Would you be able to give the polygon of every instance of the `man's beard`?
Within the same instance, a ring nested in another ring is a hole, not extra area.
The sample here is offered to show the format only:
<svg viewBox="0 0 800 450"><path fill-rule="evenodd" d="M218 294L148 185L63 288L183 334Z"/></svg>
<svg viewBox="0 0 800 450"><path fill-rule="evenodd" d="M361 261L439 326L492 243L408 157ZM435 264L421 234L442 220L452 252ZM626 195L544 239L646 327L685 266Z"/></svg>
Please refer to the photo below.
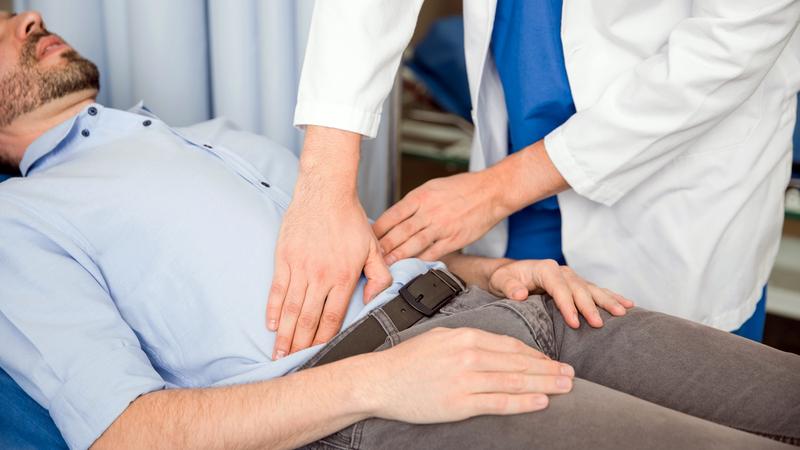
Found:
<svg viewBox="0 0 800 450"><path fill-rule="evenodd" d="M0 78L0 127L7 126L16 118L32 111L51 101L82 90L91 89L99 90L99 72L96 66L73 50L68 50L59 56L66 59L68 63L46 68L37 67L36 46L40 39L52 34L45 32L31 35L22 50L19 65L8 74Z"/></svg>

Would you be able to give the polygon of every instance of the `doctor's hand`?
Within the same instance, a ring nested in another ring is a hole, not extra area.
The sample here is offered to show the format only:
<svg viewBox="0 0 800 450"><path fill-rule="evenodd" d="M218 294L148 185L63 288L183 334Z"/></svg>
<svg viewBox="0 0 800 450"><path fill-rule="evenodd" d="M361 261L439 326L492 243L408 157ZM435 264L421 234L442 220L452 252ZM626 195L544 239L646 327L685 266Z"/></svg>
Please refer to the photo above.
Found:
<svg viewBox="0 0 800 450"><path fill-rule="evenodd" d="M436 260L477 240L510 213L503 208L495 201L498 190L503 188L503 180L493 179L487 171L479 171L430 180L412 191L378 218L372 226L378 238L387 264L391 264L399 259L417 257L427 260Z"/></svg>
<svg viewBox="0 0 800 450"><path fill-rule="evenodd" d="M526 300L530 294L547 293L554 298L555 303L568 325L573 328L579 328L578 310L592 327L601 327L603 323L597 308L598 306L615 316L621 316L626 313L626 309L634 306L633 302L608 289L601 288L583 279L567 266L560 266L555 260L519 260L501 266L492 273L489 280L489 291L496 295L519 301Z"/></svg>
<svg viewBox="0 0 800 450"><path fill-rule="evenodd" d="M340 329L352 295L363 270L367 280L364 290L365 303L391 284L392 278L383 260L377 241L358 198L355 182L359 136L333 129L319 129L308 127L299 175L292 201L283 219L276 248L274 273L267 306L267 327L277 334L272 358L277 359L310 346L329 341ZM343 150L355 138L356 160L348 165Z"/></svg>

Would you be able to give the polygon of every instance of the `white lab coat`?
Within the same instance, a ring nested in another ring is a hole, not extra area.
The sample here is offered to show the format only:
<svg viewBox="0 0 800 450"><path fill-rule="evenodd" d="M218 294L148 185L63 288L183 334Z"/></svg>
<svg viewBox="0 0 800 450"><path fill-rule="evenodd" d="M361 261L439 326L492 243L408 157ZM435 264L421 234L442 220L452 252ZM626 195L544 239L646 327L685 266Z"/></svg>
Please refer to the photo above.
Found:
<svg viewBox="0 0 800 450"><path fill-rule="evenodd" d="M573 189L558 195L563 217L563 250L569 264L585 278L626 295L642 306L728 330L736 328L753 313L777 253L783 215L783 195L791 170L791 142L800 78L800 0L563 0L562 37L566 67L577 113L545 138L548 154ZM349 130L371 137L376 133L382 102L389 93L403 50L411 36L422 0L317 0L299 91L295 120L297 125L314 124ZM507 150L507 119L502 87L489 51L496 0L464 0L466 61L476 129L470 169L479 170L504 158ZM501 256L506 248L507 228L504 222L470 249L484 255Z"/></svg>

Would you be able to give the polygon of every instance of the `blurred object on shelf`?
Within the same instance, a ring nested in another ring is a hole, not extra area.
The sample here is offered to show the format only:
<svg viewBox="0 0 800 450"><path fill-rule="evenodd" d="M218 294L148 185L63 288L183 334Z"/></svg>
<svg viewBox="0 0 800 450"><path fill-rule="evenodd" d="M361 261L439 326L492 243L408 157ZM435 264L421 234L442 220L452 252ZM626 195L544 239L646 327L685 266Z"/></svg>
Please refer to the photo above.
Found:
<svg viewBox="0 0 800 450"><path fill-rule="evenodd" d="M459 16L451 16L437 20L432 24L427 34L414 48L405 64L411 70L415 79L419 81L442 110L458 115L471 122L471 105L464 50L464 37L463 18Z"/></svg>
<svg viewBox="0 0 800 450"><path fill-rule="evenodd" d="M402 87L402 107L399 148L401 155L401 195L430 179L451 175L468 170L470 150L474 128L470 120L471 106L464 59L463 36L463 20L459 17L445 17L432 23L427 34L421 38L415 48L408 50L405 55L405 64L401 71Z"/></svg>

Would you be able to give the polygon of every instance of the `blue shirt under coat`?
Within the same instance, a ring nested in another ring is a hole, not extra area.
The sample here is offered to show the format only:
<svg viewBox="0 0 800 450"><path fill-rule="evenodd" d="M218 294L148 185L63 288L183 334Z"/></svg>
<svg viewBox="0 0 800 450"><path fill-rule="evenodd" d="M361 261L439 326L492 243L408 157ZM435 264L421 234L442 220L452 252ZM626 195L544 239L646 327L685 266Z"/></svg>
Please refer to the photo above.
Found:
<svg viewBox="0 0 800 450"><path fill-rule="evenodd" d="M508 115L509 139L509 153L514 153L542 139L576 112L566 72L560 35L561 28L562 0L498 0L491 45L491 50L503 86ZM553 196L531 205L509 217L509 238L506 256L515 259L555 259L564 264L561 243L561 218L557 198Z"/></svg>

